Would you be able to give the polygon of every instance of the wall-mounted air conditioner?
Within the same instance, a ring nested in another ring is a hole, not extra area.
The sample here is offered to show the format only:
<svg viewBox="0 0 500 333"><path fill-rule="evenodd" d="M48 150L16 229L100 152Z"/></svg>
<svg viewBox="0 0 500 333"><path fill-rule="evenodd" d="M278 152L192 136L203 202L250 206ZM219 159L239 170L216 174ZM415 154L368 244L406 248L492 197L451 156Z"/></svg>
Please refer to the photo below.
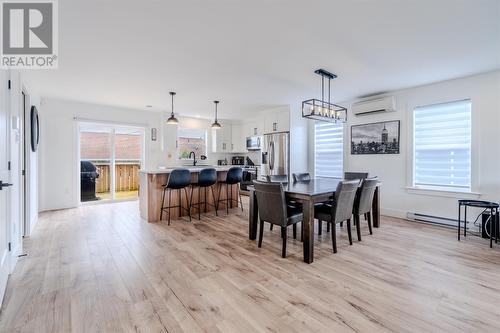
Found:
<svg viewBox="0 0 500 333"><path fill-rule="evenodd" d="M385 96L381 97L373 98L361 101L353 104L352 107L352 112L357 116L367 115L377 113L381 113L395 111L395 100L394 96Z"/></svg>

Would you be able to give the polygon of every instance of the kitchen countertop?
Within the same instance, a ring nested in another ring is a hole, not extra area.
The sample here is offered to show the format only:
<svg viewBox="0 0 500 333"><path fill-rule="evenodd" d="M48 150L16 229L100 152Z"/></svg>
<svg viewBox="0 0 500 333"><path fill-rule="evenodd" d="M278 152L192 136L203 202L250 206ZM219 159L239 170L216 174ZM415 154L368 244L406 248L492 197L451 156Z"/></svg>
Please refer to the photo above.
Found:
<svg viewBox="0 0 500 333"><path fill-rule="evenodd" d="M201 169L208 168L215 168L217 172L219 172L228 171L230 167L234 166L232 165L220 166L204 165L200 165L195 167L193 166L183 166L169 167L162 169L142 170L138 171L141 173L148 174L166 174L171 173L174 169L179 168L183 168L187 169L192 173L198 173Z"/></svg>

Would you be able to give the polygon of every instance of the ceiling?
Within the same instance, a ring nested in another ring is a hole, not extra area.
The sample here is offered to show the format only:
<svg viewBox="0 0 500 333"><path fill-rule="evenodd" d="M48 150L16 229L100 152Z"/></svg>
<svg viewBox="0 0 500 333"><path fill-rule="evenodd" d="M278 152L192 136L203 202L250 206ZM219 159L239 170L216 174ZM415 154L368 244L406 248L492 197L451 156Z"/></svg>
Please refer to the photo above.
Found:
<svg viewBox="0 0 500 333"><path fill-rule="evenodd" d="M213 113L213 99L220 99L219 112L221 118L237 118L265 108L286 104L299 105L300 101L320 95L320 80L313 72L316 68L324 68L340 76L332 84L333 98L337 101L374 93L415 86L488 71L500 68L500 1L494 0L379 0L309 1L293 0L177 0L173 1L149 0L80 0L76 1L59 1L59 69L30 71L26 74L30 83L42 97L52 97L131 108L162 110L170 110L170 90L176 91L175 110L182 115L211 117Z"/></svg>

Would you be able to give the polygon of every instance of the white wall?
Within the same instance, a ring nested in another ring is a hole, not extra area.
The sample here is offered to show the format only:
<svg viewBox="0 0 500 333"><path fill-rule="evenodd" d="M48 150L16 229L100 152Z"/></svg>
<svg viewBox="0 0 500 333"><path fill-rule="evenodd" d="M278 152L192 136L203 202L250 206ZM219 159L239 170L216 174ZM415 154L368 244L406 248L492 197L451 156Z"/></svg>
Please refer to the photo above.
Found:
<svg viewBox="0 0 500 333"><path fill-rule="evenodd" d="M78 149L77 142L79 121L112 122L120 124L138 125L145 128L145 162L144 169L155 169L161 166L172 166L185 165L191 162L178 160L176 152L177 126L165 125L166 116L162 113L91 104L73 101L43 98L39 107L41 126L39 180L39 211L75 207L79 205L78 183L80 179L78 173ZM206 119L178 117L180 127L207 129L208 138L208 159L199 163L208 164L216 164L218 159L227 158L230 163L231 154L215 154L211 152L211 121ZM157 141L151 141L150 132L153 127L158 129Z"/></svg>
<svg viewBox="0 0 500 333"><path fill-rule="evenodd" d="M79 179L78 170L78 149L77 145L78 131L78 122L75 118L82 120L93 120L97 122L114 122L122 124L136 125L145 127L145 168L155 168L165 163L164 155L161 150L161 130L158 131L158 141L150 141L150 131L151 127L160 128L161 120L161 113L127 109L69 101L43 98L40 107L40 120L41 124L39 178L39 211L74 207L79 204L78 183Z"/></svg>
<svg viewBox="0 0 500 333"><path fill-rule="evenodd" d="M378 176L382 182L381 208L383 214L405 218L407 212L412 212L450 218L457 218L457 198L468 197L463 194L447 196L443 193L429 192L415 192L406 188L411 186L412 172L412 111L417 106L471 98L472 104L472 137L473 143L472 162L472 191L480 193L478 197L485 200L500 201L500 71L478 75L387 93L396 97L397 108L396 112L358 117L350 115L344 135L344 165L345 171L369 171L371 176ZM351 125L391 120L401 120L400 155L350 155L350 135ZM352 101L340 104L350 108ZM314 143L310 140L309 145L312 149ZM314 131L310 128L310 137ZM312 163L309 170L314 170Z"/></svg>

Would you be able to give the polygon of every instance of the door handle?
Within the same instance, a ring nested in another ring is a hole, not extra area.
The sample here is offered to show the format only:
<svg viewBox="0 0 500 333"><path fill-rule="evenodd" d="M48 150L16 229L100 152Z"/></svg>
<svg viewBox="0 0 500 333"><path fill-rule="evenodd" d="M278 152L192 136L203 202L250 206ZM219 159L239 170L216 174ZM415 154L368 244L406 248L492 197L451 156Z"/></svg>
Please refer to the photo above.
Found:
<svg viewBox="0 0 500 333"><path fill-rule="evenodd" d="M1 180L0 183L0 190L4 189L2 188L4 187L8 187L13 186L13 184L5 183L4 184Z"/></svg>
<svg viewBox="0 0 500 333"><path fill-rule="evenodd" d="M270 160L269 167L270 165L270 170L273 170L274 168L274 155L275 151L274 147L274 143L272 140L270 143Z"/></svg>

